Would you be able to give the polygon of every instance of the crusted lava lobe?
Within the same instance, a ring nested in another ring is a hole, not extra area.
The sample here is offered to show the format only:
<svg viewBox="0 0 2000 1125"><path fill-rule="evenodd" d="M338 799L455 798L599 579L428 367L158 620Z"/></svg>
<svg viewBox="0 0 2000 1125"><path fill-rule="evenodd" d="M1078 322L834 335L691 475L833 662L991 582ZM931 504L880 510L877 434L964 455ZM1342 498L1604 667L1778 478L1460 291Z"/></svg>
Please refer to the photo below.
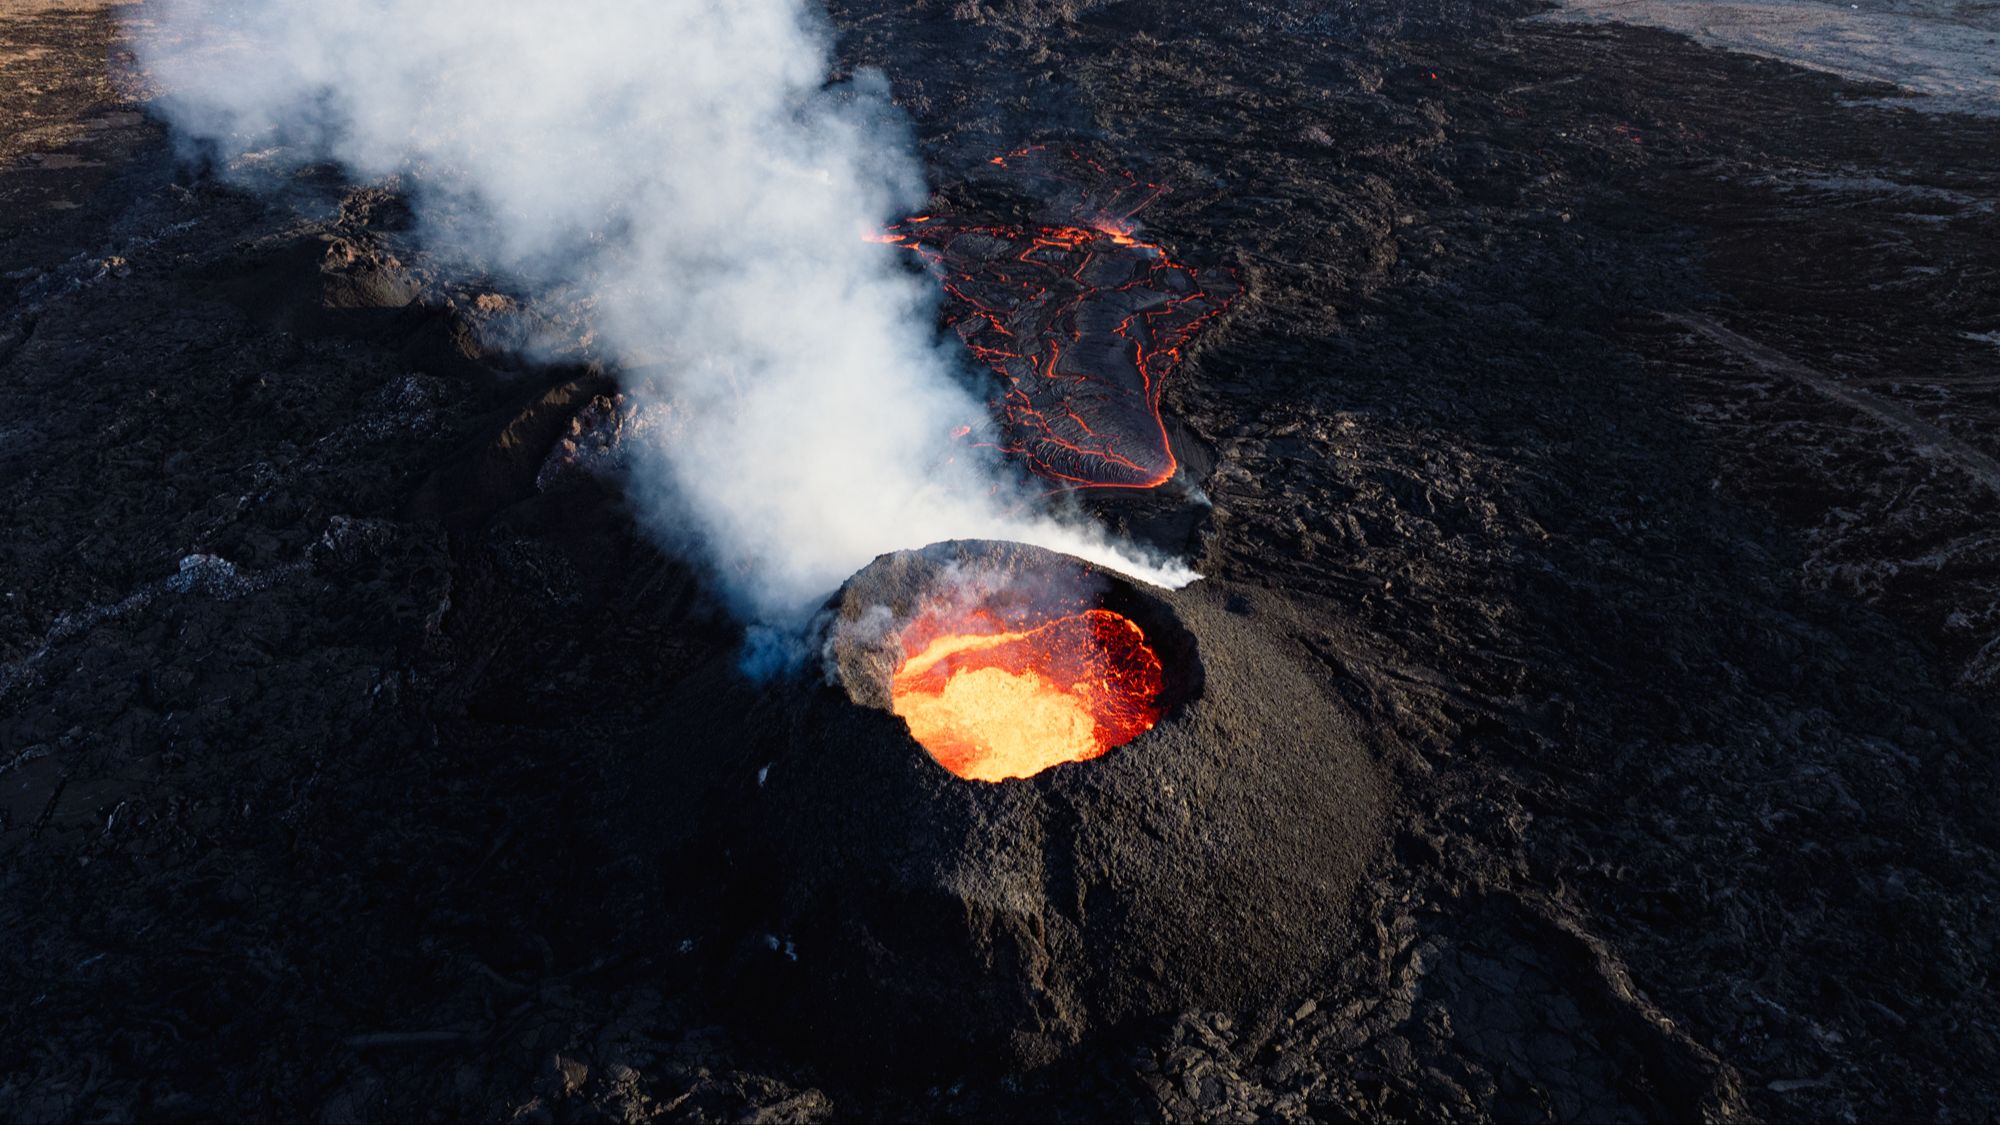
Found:
<svg viewBox="0 0 2000 1125"><path fill-rule="evenodd" d="M956 1072L1046 1064L1091 1031L1198 1006L1227 1011L1328 965L1345 950L1348 894L1382 836L1384 784L1342 712L1301 665L1200 585L1175 593L1139 587L1070 557L1022 544L956 541L883 556L852 578L830 604L825 637L830 681L799 702L792 745L768 767L758 808L739 845L742 898L755 927L782 938L799 959L798 982L762 1014L776 1033L805 1036L812 1050L836 1058L894 1050L904 1062ZM1164 665L1163 719L1154 728L1099 758L1055 766L1030 778L994 783L959 779L930 757L889 709L891 677L902 660L900 629L941 594L971 585L1025 601L1081 591L1142 627Z"/></svg>
<svg viewBox="0 0 2000 1125"><path fill-rule="evenodd" d="M1114 173L1079 155L1037 146L993 160L988 174L1015 178L1019 187L1045 199L1044 222L1018 226L941 214L914 216L890 228L883 239L919 254L950 297L945 314L965 344L1001 381L992 405L996 432L978 432L973 440L995 444L1059 488L1156 487L1172 479L1178 467L1160 411L1162 389L1198 333L1231 302L1241 287L1229 270L1189 268L1135 235L1137 213L1166 190L1123 172Z"/></svg>

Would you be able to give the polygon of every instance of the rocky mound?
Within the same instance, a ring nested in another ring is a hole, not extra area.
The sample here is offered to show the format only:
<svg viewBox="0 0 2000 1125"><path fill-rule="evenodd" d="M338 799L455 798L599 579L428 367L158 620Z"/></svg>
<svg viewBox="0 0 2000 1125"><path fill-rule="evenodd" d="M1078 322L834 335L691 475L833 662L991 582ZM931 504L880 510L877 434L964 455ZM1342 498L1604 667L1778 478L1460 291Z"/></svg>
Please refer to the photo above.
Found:
<svg viewBox="0 0 2000 1125"><path fill-rule="evenodd" d="M1225 600L1200 584L1179 592L1142 588L1070 557L1022 544L958 541L883 556L852 578L832 601L825 629L829 680L799 703L790 750L769 766L744 869L765 926L796 963L802 983L772 1015L826 1047L895 1052L947 1070L1046 1063L1093 1028L1195 1007L1230 1009L1322 968L1339 950L1349 892L1383 835L1384 782L1345 713L1295 658L1268 642L1245 598ZM926 603L970 580L985 590L1080 588L1141 626L1165 667L1164 716L1150 731L1096 759L1060 765L1028 778L994 783L954 777L914 741L887 697L901 631Z"/></svg>

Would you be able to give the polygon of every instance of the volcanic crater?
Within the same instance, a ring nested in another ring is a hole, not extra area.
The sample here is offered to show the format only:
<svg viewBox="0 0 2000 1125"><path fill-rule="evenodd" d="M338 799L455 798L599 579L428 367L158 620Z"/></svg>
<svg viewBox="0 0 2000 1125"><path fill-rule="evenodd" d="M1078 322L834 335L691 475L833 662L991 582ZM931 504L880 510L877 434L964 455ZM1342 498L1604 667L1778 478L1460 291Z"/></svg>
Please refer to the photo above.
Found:
<svg viewBox="0 0 2000 1125"><path fill-rule="evenodd" d="M1086 1031L1200 1006L1225 1010L1324 970L1345 946L1349 892L1384 840L1385 781L1354 718L1266 627L1287 614L1279 600L1227 600L1199 584L1177 592L1150 588L1048 549L1006 542L956 541L881 556L842 586L823 619L827 681L792 702L787 748L766 767L750 828L736 843L748 916L814 967L775 1012L780 1035L804 1034L838 1057L891 1044L901 1057L943 1070L1042 1064L1057 1058ZM923 747L894 709L897 672L908 660L905 633L943 604L958 614L973 605L1005 617L1107 612L1141 629L1161 668L1157 722L1107 753L995 782L961 778Z"/></svg>

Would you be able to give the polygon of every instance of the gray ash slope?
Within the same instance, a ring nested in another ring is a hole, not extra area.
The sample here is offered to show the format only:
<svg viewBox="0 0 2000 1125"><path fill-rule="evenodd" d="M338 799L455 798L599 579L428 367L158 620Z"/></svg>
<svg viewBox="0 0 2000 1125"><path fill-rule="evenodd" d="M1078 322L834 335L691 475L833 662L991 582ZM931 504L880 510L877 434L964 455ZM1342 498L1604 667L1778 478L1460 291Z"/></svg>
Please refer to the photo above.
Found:
<svg viewBox="0 0 2000 1125"><path fill-rule="evenodd" d="M1239 268L1247 290L1165 396L1215 509L1189 533L1208 591L1307 663L1357 720L1393 791L1390 845L1347 906L1346 952L1268 1003L1090 1028L1061 1063L1011 1081L832 1064L759 1035L717 993L750 980L782 993L813 965L760 945L714 882L725 856L700 808L756 810L758 770L783 748L735 736L761 699L726 676L737 639L694 573L633 537L611 488L535 489L541 453L606 382L601 372L524 370L495 345L506 296L430 270L398 243L393 202L325 176L300 182L307 218L246 200L174 166L160 137L107 94L56 107L95 129L3 175L0 487L15 533L0 550L0 980L0 1117L633 1117L1504 1118L1979 1116L1994 1103L1994 1018L1995 498L1980 468L1997 446L1999 133L1991 123L1855 101L1881 92L1641 30L1524 26L1501 8L839 4L843 61L888 69L948 203L967 166L1028 141L1070 142L1176 189L1147 212L1148 234L1191 262ZM81 70L102 66L102 16L39 9L0 28ZM1106 518L1163 535L1187 529L1149 497L1105 502ZM691 782L634 812L633 778L666 762Z"/></svg>

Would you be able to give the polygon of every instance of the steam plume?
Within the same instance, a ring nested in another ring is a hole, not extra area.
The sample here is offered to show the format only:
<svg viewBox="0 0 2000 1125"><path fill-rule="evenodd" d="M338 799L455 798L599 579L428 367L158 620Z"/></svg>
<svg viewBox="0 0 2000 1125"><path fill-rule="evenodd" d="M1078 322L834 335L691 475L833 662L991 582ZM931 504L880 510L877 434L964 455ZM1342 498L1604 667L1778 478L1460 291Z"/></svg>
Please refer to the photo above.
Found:
<svg viewBox="0 0 2000 1125"><path fill-rule="evenodd" d="M230 173L332 159L363 180L397 174L412 191L422 240L441 257L474 262L532 292L586 293L606 354L654 356L668 374L658 388L627 388L661 397L684 422L644 454L631 491L662 532L693 531L741 612L756 620L787 621L880 552L961 536L1024 540L1088 557L1158 583L1177 585L1193 577L1184 567L1149 565L1083 524L1029 515L1021 486L991 457L951 437L986 408L952 376L957 357L936 342L931 288L864 235L922 203L925 187L902 120L879 73L829 85L829 36L818 13L796 0L251 0L153 0L132 32L141 63L162 93L158 106L184 137L213 147Z"/></svg>

